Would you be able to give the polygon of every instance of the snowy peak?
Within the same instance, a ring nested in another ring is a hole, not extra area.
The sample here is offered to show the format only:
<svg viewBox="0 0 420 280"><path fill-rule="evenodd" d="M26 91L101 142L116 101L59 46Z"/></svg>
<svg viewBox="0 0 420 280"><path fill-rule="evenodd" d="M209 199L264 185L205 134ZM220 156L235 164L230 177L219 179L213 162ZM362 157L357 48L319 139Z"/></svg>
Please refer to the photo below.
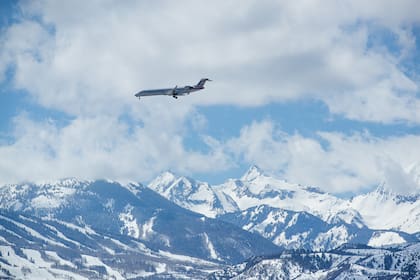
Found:
<svg viewBox="0 0 420 280"><path fill-rule="evenodd" d="M157 192L166 198L173 201L179 200L179 198L194 196L198 200L204 199L209 187L210 187L208 183L203 183L187 177L182 176L178 176L173 173L169 172L164 172L149 184L148 187L153 190Z"/></svg>
<svg viewBox="0 0 420 280"><path fill-rule="evenodd" d="M377 189L369 193L356 196L349 201L349 206L359 212L363 218L366 225L371 228L380 229L391 229L404 231L410 233L414 233L420 231L420 195L402 195L393 192L381 184Z"/></svg>
<svg viewBox="0 0 420 280"><path fill-rule="evenodd" d="M417 201L420 197L420 193L416 194L412 193L413 194L400 194L395 192L384 184L378 186L374 191L366 195L376 196L377 199L381 201L387 201L391 200L398 204L399 203L409 202L413 202Z"/></svg>
<svg viewBox="0 0 420 280"><path fill-rule="evenodd" d="M247 175L238 180L231 179L224 183L214 187L220 192L224 193L232 198L241 210L264 204L277 208L281 208L293 211L305 211L322 218L326 220L333 214L343 210L347 207L341 199L326 193L321 192L317 188L307 187L301 185L288 182L285 180L266 175L259 169L252 166ZM252 180L244 180L253 178Z"/></svg>
<svg viewBox="0 0 420 280"><path fill-rule="evenodd" d="M314 196L326 194L316 187L314 187L291 183L284 179L269 175L257 166L256 165L250 167L246 173L238 180L230 179L225 183L216 187L234 192L240 196L245 195L258 197L258 198L279 196L284 198L293 196L297 193L307 193Z"/></svg>
<svg viewBox="0 0 420 280"><path fill-rule="evenodd" d="M284 180L269 176L256 166L252 166L241 178L237 180L231 179L225 183L215 187L221 190L230 195L240 197L257 197L257 198L277 196L278 191L283 193L281 194L288 196L292 196L298 187L298 185L288 183Z"/></svg>
<svg viewBox="0 0 420 280"><path fill-rule="evenodd" d="M214 217L217 215L225 213L225 211L236 211L238 208L234 201L223 193L220 193L207 183L200 182L186 177L180 176L178 177L172 173L166 172L159 176L148 185L149 188L157 192L164 197L182 207L204 215L208 217Z"/></svg>
<svg viewBox="0 0 420 280"><path fill-rule="evenodd" d="M178 201L179 202L178 198L190 196L192 194L198 191L204 185L208 185L208 184L197 182L195 180L185 177L176 175L170 172L165 172L160 175L148 185L149 188L157 192L163 196L173 201Z"/></svg>
<svg viewBox="0 0 420 280"><path fill-rule="evenodd" d="M261 176L265 176L265 175L264 171L257 166L256 165L252 165L247 171L241 178L242 181L252 181Z"/></svg>
<svg viewBox="0 0 420 280"><path fill-rule="evenodd" d="M169 171L166 171L154 179L148 186L150 188L162 194L166 192L167 188L173 184L173 182L177 180L179 178L175 174Z"/></svg>
<svg viewBox="0 0 420 280"><path fill-rule="evenodd" d="M395 200L396 197L399 196L397 193L395 193L384 184L381 184L374 190L370 193L366 194L368 195L375 196L378 200L383 201L391 200Z"/></svg>

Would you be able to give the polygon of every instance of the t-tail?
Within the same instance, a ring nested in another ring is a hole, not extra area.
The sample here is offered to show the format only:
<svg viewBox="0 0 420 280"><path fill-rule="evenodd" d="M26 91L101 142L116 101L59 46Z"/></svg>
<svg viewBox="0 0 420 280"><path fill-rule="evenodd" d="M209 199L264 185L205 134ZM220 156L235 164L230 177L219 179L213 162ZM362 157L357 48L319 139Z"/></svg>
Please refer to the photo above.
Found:
<svg viewBox="0 0 420 280"><path fill-rule="evenodd" d="M200 80L195 87L196 88L204 88L205 82L208 81L213 81L207 78L204 78Z"/></svg>

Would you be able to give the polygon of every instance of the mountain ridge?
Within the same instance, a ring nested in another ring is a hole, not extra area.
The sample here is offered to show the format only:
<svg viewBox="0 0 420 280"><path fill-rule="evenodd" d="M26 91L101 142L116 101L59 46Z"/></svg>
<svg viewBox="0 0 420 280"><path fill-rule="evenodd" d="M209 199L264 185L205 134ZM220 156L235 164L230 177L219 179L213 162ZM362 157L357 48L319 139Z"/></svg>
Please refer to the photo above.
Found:
<svg viewBox="0 0 420 280"><path fill-rule="evenodd" d="M181 206L196 212L218 218L237 214L239 220L235 221L228 219L232 223L240 225L245 229L265 228L263 224L255 224L251 227L246 225L252 224L251 220L244 224L239 217L249 209L263 205L284 211L306 212L329 224L331 229L335 228L335 233L323 233L329 235L343 234L349 237L342 242L348 242L356 238L349 232L361 231L368 227L372 240L383 240L384 244L392 241L401 242L407 238L405 232L412 235L420 233L420 196L406 196L394 193L380 186L374 191L348 199L339 198L328 193L322 192L319 188L292 183L269 175L257 166L252 166L240 179L229 179L224 183L214 186L185 177L172 174L172 183L166 184L157 178L150 183L148 187ZM189 193L170 192L175 189L173 182L176 182L176 189L184 190L184 186L188 185ZM201 196L200 189L204 187L209 195ZM289 246L285 240L286 243L275 243L284 246ZM258 231L261 235L265 236L262 229ZM220 204L221 196L225 200ZM261 222L267 218L260 217ZM365 242L371 242L364 237Z"/></svg>
<svg viewBox="0 0 420 280"><path fill-rule="evenodd" d="M81 226L88 226L95 230L111 234L122 234L141 240L151 248L213 261L233 263L255 254L259 251L273 252L280 249L264 238L241 229L237 226L209 218L181 207L140 184L135 185L131 184L124 186L115 182L102 180L77 182L73 187L63 184L30 185L30 184L7 186L0 187L0 208L36 216L42 218L53 218Z"/></svg>

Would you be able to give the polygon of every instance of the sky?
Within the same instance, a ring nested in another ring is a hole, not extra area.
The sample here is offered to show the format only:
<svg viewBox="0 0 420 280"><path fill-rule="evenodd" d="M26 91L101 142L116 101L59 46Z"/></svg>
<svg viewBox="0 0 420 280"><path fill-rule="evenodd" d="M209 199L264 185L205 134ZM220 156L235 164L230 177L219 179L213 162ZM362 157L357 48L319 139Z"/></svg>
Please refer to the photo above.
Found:
<svg viewBox="0 0 420 280"><path fill-rule="evenodd" d="M420 2L416 0L347 1L315 0L277 1L273 0L157 1L69 1L0 1L0 184L41 181L72 177L84 179L106 179L147 183L166 170L218 185L229 178L239 178L251 165L257 165L266 172L295 183L313 186L335 194L362 193L381 185L401 194L420 192ZM211 78L205 90L177 99L165 96L136 99L133 95L140 90L196 84L202 78Z"/></svg>

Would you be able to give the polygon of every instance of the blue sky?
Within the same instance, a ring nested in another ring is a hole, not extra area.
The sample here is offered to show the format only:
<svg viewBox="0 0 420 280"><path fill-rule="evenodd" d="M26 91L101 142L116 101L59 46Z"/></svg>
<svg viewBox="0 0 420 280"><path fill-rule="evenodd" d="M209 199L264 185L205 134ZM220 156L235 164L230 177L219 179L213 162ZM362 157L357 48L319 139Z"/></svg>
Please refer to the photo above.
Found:
<svg viewBox="0 0 420 280"><path fill-rule="evenodd" d="M333 193L360 193L383 183L392 190L403 193L417 192L420 187L420 66L420 17L414 8L419 3L408 1L388 1L295 1L288 3L277 1L217 1L207 4L190 1L173 2L165 1L107 2L1 1L0 9L0 183L39 181L65 177L96 178L147 182L166 169L216 184L242 175L250 165L256 164L265 171L298 183L317 186ZM205 90L184 98L153 97L139 101L132 96L137 90L195 84L202 76L214 79Z"/></svg>

